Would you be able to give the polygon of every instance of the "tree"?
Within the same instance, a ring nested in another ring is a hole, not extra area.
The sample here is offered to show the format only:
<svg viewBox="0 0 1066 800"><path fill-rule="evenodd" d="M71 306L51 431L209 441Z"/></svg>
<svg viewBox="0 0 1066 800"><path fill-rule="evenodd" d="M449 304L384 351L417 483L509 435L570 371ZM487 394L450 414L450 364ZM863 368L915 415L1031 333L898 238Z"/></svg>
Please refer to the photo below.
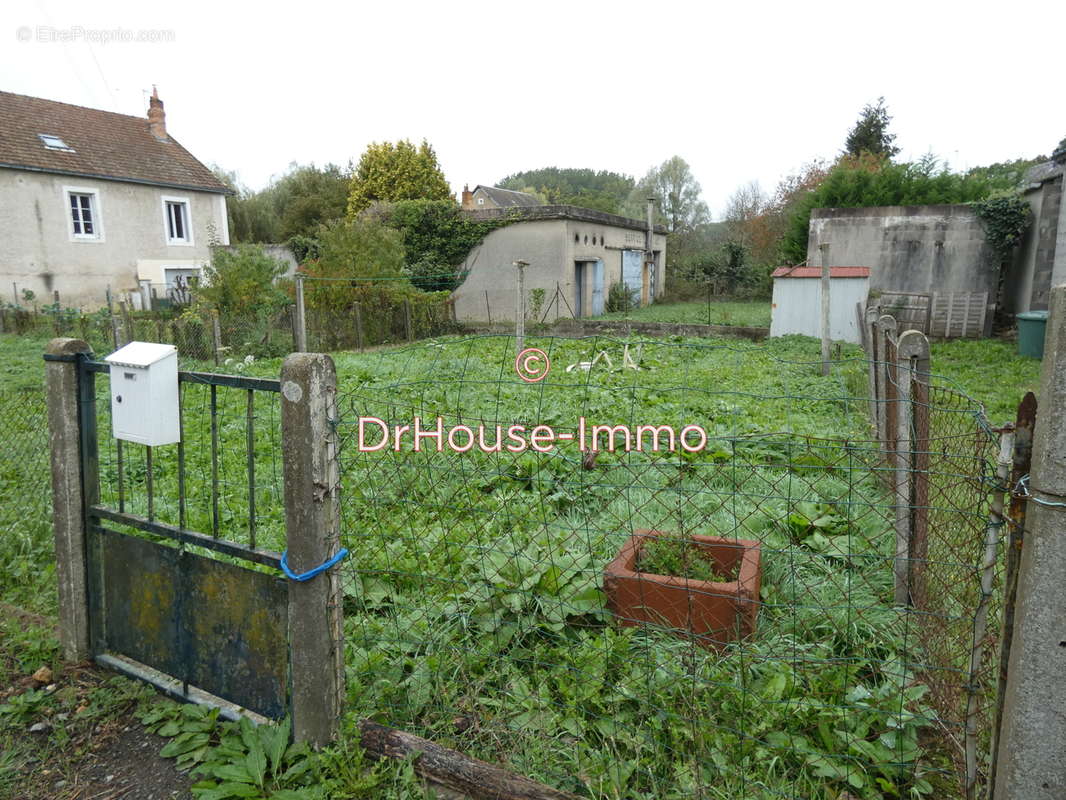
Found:
<svg viewBox="0 0 1066 800"><path fill-rule="evenodd" d="M983 176L952 173L931 156L914 163L893 164L873 155L867 154L858 158L846 157L836 164L815 191L805 194L795 207L783 239L782 254L791 264L806 261L811 211L815 208L850 207L968 203L983 199L990 194L992 187Z"/></svg>
<svg viewBox="0 0 1066 800"><path fill-rule="evenodd" d="M253 192L241 183L236 172L228 171L217 165L213 165L212 170L217 178L234 193L227 198L227 213L230 239L232 243L278 242L278 218L269 196L264 192Z"/></svg>
<svg viewBox="0 0 1066 800"><path fill-rule="evenodd" d="M296 236L311 236L321 224L344 218L351 172L333 164L318 169L313 163L305 166L290 165L289 171L274 184L274 203L279 215L279 234L281 239L286 241Z"/></svg>
<svg viewBox="0 0 1066 800"><path fill-rule="evenodd" d="M434 150L425 139L417 148L408 139L397 142L372 143L361 156L352 176L348 202L348 216L353 217L378 201L392 202L403 200L447 200L452 198L449 186L441 170Z"/></svg>
<svg viewBox="0 0 1066 800"><path fill-rule="evenodd" d="M636 184L632 177L615 172L586 169L548 167L515 173L504 178L497 185L502 188L528 192L542 198L545 203L573 205L616 214L622 213L627 199Z"/></svg>
<svg viewBox="0 0 1066 800"><path fill-rule="evenodd" d="M846 137L844 154L859 157L865 152L887 160L897 155L901 148L894 146L895 135L888 133L888 126L891 120L886 107L884 97L880 97L875 105L867 104L863 109L855 125Z"/></svg>
<svg viewBox="0 0 1066 800"><path fill-rule="evenodd" d="M666 225L670 234L691 230L710 219L709 210L701 198L701 186L692 174L689 165L680 156L674 156L648 172L630 196L628 204L631 216L640 217L639 210L649 196L657 200L660 218Z"/></svg>
<svg viewBox="0 0 1066 800"><path fill-rule="evenodd" d="M293 162L281 177L273 179L269 185L260 191L252 192L241 184L236 173L227 171L217 166L213 168L217 177L235 192L227 200L231 241L270 243L288 241L296 237L313 235L320 224L345 217L350 171L333 164L320 168L313 164L299 165Z"/></svg>

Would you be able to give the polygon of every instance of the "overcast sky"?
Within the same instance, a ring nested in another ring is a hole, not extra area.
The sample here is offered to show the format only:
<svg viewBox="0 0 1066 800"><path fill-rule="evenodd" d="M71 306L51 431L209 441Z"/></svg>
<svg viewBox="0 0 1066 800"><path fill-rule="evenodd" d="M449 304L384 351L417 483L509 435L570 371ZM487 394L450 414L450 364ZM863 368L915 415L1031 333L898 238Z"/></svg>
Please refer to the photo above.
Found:
<svg viewBox="0 0 1066 800"><path fill-rule="evenodd" d="M264 4L22 1L7 0L0 11L0 89L141 116L154 83L166 105L168 131L201 160L235 170L246 185L259 189L291 162L348 163L372 141L428 138L452 187L494 182L515 171L550 166L608 169L636 176L677 153L689 162L716 219L739 184L756 179L769 191L781 176L816 157L835 157L863 105L885 95L903 159L932 152L959 168L1048 153L1066 134L1063 39L1066 3L1047 2L736 3L680 2L434 1ZM118 36L163 39L155 42L104 41Z"/></svg>

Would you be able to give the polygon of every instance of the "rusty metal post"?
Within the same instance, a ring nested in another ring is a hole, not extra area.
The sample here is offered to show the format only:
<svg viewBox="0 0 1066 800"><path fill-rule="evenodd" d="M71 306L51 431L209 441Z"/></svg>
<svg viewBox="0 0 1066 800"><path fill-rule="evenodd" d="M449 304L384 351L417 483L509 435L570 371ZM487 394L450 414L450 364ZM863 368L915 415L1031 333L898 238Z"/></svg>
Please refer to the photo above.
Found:
<svg viewBox="0 0 1066 800"><path fill-rule="evenodd" d="M1023 546L1027 499L1019 489L1020 484L1031 468L1032 439L1037 413L1037 401L1033 392L1028 392L1018 406L1014 431L1013 467L1008 485L1011 489L1009 508L1007 516L1009 537L1006 554L1006 567L1004 581L1004 601L1003 620L1000 641L999 670L996 711L991 747L992 760L989 775L989 787L995 787L998 766L997 747L1002 727L1003 705L1007 684L1009 660L1013 638L1018 579L1018 570Z"/></svg>
<svg viewBox="0 0 1066 800"><path fill-rule="evenodd" d="M303 574L331 560L339 551L339 480L335 366L329 355L296 353L286 357L281 370L281 415L284 488L288 564L293 573ZM344 693L342 618L339 566L335 566L305 581L290 580L288 612L291 661L293 734L295 739L321 747L336 737Z"/></svg>
<svg viewBox="0 0 1066 800"><path fill-rule="evenodd" d="M911 540L910 549L910 590L911 602L916 608L923 609L926 605L926 575L928 547L930 476L931 418L929 402L931 364L928 338L920 332L910 330L908 334L918 334L909 338L906 345L906 355L909 361L910 411L912 435L911 446L910 499Z"/></svg>
<svg viewBox="0 0 1066 800"><path fill-rule="evenodd" d="M964 748L966 778L965 787L966 800L976 800L978 775L978 736L979 689L975 684L976 676L981 667L981 659L987 629L988 611L992 596L1001 530L1004 524L1004 489L996 487L993 491L990 511L986 528L980 578L980 598L974 618L970 658L966 681L967 695ZM1008 428L1001 433L996 475L997 486L1005 488L1010 473L1014 446L1014 429Z"/></svg>

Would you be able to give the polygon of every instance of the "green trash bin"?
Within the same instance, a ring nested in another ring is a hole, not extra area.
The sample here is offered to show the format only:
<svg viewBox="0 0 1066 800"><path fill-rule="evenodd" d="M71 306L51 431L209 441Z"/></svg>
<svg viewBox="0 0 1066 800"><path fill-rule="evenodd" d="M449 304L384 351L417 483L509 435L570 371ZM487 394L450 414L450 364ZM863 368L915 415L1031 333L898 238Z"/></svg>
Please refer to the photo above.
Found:
<svg viewBox="0 0 1066 800"><path fill-rule="evenodd" d="M1048 316L1048 311L1032 311L1016 314L1018 328L1018 348L1019 354L1039 359L1043 358L1046 327Z"/></svg>

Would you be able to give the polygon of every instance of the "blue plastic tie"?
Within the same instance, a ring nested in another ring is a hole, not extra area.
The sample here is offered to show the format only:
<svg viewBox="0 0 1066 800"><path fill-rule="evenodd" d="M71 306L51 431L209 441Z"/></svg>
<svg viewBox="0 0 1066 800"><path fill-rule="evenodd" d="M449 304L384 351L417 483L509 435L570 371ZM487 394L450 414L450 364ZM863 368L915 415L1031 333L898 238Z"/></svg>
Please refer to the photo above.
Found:
<svg viewBox="0 0 1066 800"><path fill-rule="evenodd" d="M349 551L345 548L341 548L333 557L316 567L301 574L297 574L292 571L287 562L287 550L283 552L280 561L280 566L286 577L294 581L303 582L310 580L319 574L329 569L338 563L348 555Z"/></svg>

